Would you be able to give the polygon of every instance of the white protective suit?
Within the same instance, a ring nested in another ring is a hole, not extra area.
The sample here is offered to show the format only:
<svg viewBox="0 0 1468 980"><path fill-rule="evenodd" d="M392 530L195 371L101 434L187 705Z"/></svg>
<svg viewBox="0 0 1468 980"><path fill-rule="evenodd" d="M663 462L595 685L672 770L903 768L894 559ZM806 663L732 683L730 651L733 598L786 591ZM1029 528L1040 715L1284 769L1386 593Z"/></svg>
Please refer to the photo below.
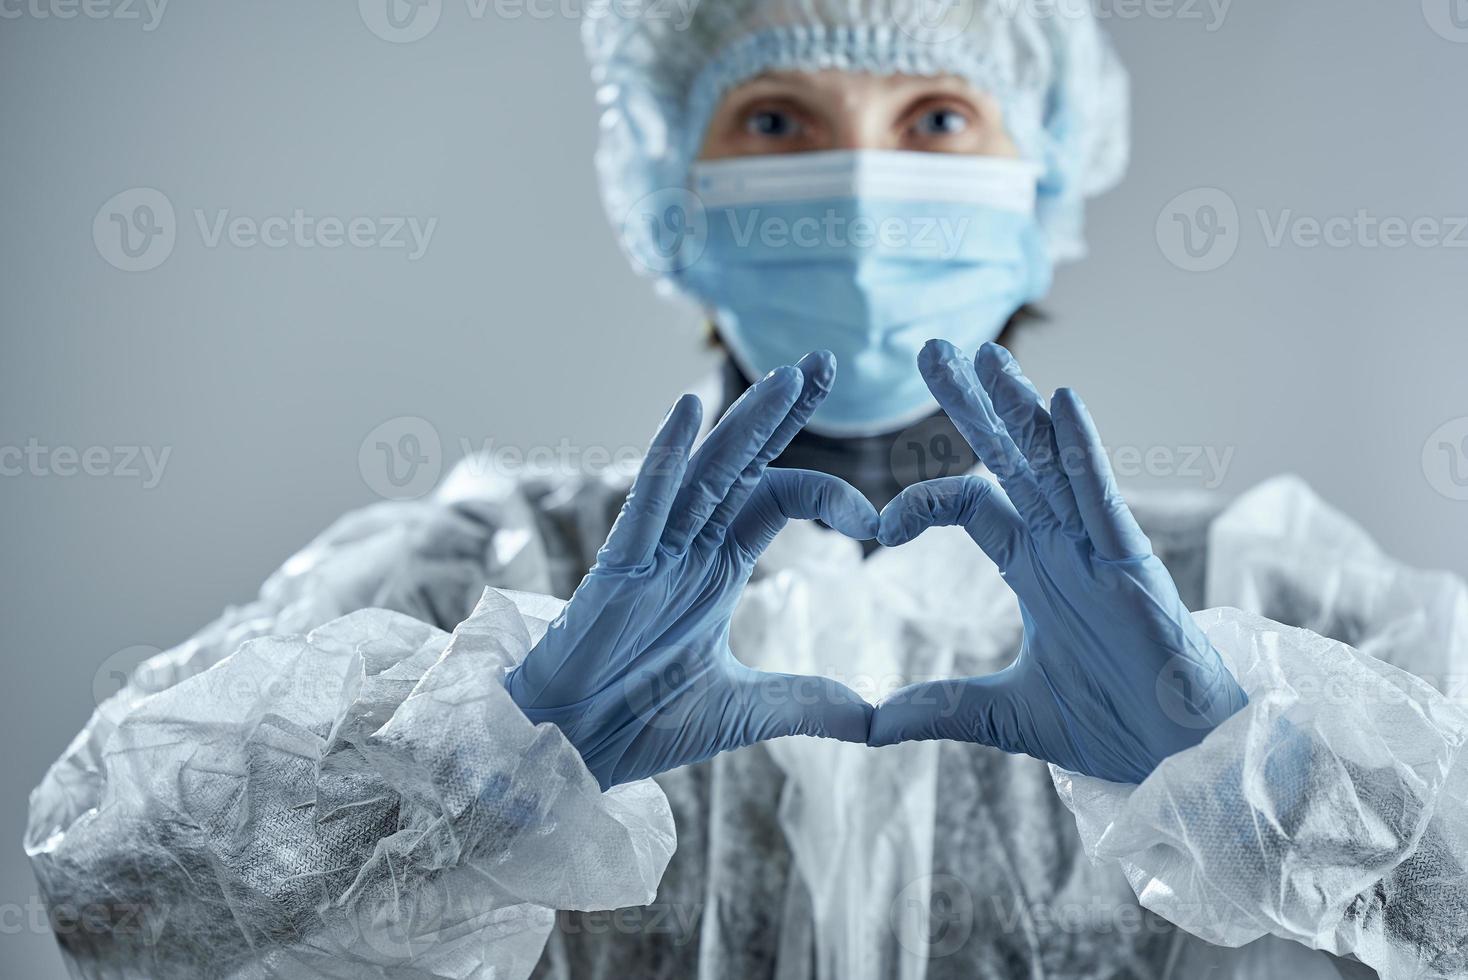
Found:
<svg viewBox="0 0 1468 980"><path fill-rule="evenodd" d="M1137 499L1133 508L1194 609L1252 701L1198 746L1168 759L1139 787L1105 783L970 743L926 742L876 749L806 738L779 739L603 794L555 727L531 727L499 686L506 668L525 652L592 559L626 488L617 477L489 477L470 459L430 499L377 505L345 517L278 570L258 597L142 667L127 690L102 706L33 794L26 847L55 919L72 974L92 978L604 978L1283 977L1371 976L1352 955L1389 978L1468 976L1468 714L1452 686L1468 665L1468 592L1454 576L1403 569L1294 478L1267 482L1223 510L1206 498ZM1021 630L1015 601L986 557L956 528L862 559L860 546L810 525L792 525L765 556L734 621L733 650L753 666L834 675L870 696L924 676L995 670L1016 651Z"/></svg>

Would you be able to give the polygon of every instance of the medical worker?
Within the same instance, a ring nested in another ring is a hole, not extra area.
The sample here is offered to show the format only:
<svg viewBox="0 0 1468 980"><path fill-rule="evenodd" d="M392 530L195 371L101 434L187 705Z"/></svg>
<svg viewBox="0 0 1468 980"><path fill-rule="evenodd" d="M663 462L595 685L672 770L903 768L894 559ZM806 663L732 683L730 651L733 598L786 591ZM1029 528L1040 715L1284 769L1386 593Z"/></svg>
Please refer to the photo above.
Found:
<svg viewBox="0 0 1468 980"><path fill-rule="evenodd" d="M70 969L84 977L824 977L1448 977L1468 975L1468 714L1443 692L1468 661L1468 592L1454 577L1402 568L1298 481L1282 477L1227 503L1120 497L1089 413L1072 390L1043 399L999 344L1046 291L1053 264L1081 256L1082 202L1119 178L1127 150L1125 76L1085 5L968 0L706 0L683 18L656 4L589 8L584 31L605 114L598 165L609 211L635 266L700 302L728 359L716 390L672 407L632 484L608 474L506 476L471 458L430 498L351 513L281 567L257 597L141 667L126 690L104 703L33 794L26 844Z"/></svg>

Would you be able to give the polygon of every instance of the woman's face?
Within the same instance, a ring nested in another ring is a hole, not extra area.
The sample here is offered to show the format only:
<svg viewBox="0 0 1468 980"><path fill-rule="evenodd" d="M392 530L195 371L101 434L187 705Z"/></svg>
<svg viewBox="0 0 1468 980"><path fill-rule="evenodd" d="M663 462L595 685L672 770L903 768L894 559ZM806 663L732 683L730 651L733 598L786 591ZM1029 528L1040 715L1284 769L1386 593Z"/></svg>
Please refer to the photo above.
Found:
<svg viewBox="0 0 1468 980"><path fill-rule="evenodd" d="M712 119L699 157L705 159L829 150L900 150L1008 157L1018 157L1018 150L1007 133L998 102L954 76L877 75L828 70L816 72L780 72L764 74L726 93Z"/></svg>

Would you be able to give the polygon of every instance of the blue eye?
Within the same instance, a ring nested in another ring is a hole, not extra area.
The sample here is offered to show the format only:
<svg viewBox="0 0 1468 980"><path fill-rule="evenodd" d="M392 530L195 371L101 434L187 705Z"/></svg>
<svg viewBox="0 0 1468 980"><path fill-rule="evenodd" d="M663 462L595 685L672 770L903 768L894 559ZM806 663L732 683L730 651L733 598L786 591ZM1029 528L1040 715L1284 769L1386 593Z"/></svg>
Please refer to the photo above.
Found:
<svg viewBox="0 0 1468 980"><path fill-rule="evenodd" d="M937 108L925 113L916 124L916 131L922 135L954 135L965 131L968 126L968 120L963 114L950 108Z"/></svg>
<svg viewBox="0 0 1468 980"><path fill-rule="evenodd" d="M799 131L799 124L789 113L775 110L766 110L753 113L746 119L746 130L752 135L775 138L791 136Z"/></svg>

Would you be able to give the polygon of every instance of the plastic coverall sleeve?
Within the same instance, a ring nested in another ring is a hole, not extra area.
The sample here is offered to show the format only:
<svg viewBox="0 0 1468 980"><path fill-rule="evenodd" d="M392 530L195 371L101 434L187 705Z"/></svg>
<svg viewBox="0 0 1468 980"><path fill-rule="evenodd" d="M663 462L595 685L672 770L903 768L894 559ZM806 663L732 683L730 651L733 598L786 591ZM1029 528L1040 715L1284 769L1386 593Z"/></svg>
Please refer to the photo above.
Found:
<svg viewBox="0 0 1468 980"><path fill-rule="evenodd" d="M56 930L74 975L94 978L302 977L501 978L529 976L560 909L607 909L650 902L675 845L671 813L657 784L640 780L603 793L558 728L529 723L502 687L504 675L543 633L558 601L490 590L452 635L398 613L359 611L304 634L253 639L217 665L123 711L102 748L94 786L54 771L33 796L30 855L46 900L59 923L78 915L93 927Z"/></svg>
<svg viewBox="0 0 1468 980"><path fill-rule="evenodd" d="M401 613L450 631L474 608L487 585L540 593L552 591L545 543L538 531L535 510L523 495L523 482L505 477L476 477L469 462L460 465L438 493L419 501L377 503L345 514L282 564L263 584L255 600L228 609L192 637L144 663L130 676L123 704L167 688L216 664L251 638L305 632L359 609L378 608ZM106 711L96 714L83 735L104 737L109 730Z"/></svg>
<svg viewBox="0 0 1468 980"><path fill-rule="evenodd" d="M1299 481L1287 478L1268 483L1242 498L1215 522L1210 543L1208 599L1255 606L1350 638L1355 646L1235 608L1214 608L1195 617L1247 693L1251 703L1195 747L1167 759L1139 786L1122 786L1051 769L1091 857L1119 861L1142 905L1212 943L1236 947L1270 934L1340 955L1353 955L1389 980L1465 976L1468 968L1468 711L1449 685L1468 668L1468 589L1450 574L1414 572L1385 559L1365 535L1322 503Z"/></svg>

